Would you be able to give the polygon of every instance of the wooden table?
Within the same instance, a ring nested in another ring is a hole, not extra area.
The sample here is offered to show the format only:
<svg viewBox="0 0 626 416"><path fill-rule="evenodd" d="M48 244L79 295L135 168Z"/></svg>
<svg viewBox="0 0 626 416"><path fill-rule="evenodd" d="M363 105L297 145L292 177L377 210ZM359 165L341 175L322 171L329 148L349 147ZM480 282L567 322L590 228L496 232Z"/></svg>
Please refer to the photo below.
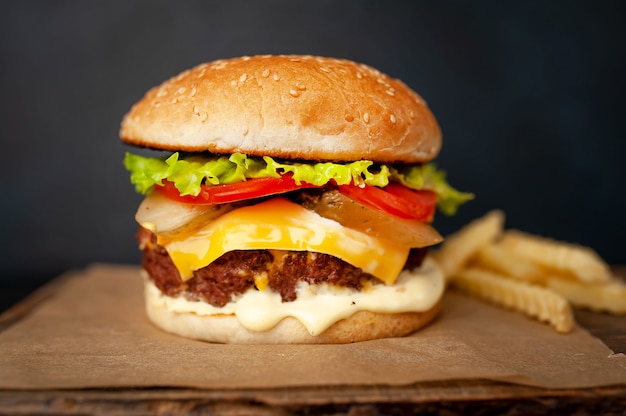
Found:
<svg viewBox="0 0 626 416"><path fill-rule="evenodd" d="M561 414L596 415L603 414L626 415L626 385L587 389L546 389L482 380L459 380L442 382L428 382L402 386L367 386L266 389L241 389L213 390L182 388L114 389L57 390L47 391L14 391L0 390L0 415L40 414L68 414L138 415L153 414L184 415L224 414L229 415L328 415L437 414L451 415L482 414L526 415ZM626 318L583 311L576 311L577 322L600 339L616 353L626 353ZM39 290L0 316L0 331L26 314L36 305L54 292L58 282L53 282Z"/></svg>

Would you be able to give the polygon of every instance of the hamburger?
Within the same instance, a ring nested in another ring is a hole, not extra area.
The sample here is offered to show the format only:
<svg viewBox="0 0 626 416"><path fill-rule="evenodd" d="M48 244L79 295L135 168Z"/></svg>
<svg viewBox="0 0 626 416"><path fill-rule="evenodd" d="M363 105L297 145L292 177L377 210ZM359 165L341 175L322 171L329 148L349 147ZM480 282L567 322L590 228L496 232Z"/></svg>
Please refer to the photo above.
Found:
<svg viewBox="0 0 626 416"><path fill-rule="evenodd" d="M156 150L157 154L126 153L124 163L138 192L146 195L135 214L139 227L137 238L142 255L147 317L158 327L180 336L220 343L344 343L407 335L428 324L437 314L445 283L437 264L428 256L427 249L443 240L432 224L436 209L451 214L472 195L457 191L445 182L445 175L431 163L441 148L441 130L424 100L406 85L368 66L341 59L307 56L275 56L269 55L220 60L196 66L151 89L122 119L120 139L128 145Z"/></svg>

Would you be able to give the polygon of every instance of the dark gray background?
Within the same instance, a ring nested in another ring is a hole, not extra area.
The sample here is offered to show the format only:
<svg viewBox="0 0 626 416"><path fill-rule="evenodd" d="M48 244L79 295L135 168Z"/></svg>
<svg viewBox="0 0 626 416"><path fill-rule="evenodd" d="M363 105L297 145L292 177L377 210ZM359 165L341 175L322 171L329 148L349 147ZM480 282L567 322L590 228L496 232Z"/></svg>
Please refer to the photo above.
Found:
<svg viewBox="0 0 626 416"><path fill-rule="evenodd" d="M225 1L8 1L0 5L0 136L2 143L0 173L3 180L0 227L0 276L5 282L21 279L46 279L66 269L82 267L92 262L138 262L133 215L141 197L135 194L121 161L127 148L117 138L119 123L126 110L149 88L185 69L205 61L248 54L303 53L347 58L366 63L404 81L424 96L442 126L445 144L438 160L453 185L478 195L453 218L437 217L438 227L444 234L495 207L507 212L507 226L591 246L611 263L625 263L624 169L625 47L623 2L615 1L329 1Z"/></svg>

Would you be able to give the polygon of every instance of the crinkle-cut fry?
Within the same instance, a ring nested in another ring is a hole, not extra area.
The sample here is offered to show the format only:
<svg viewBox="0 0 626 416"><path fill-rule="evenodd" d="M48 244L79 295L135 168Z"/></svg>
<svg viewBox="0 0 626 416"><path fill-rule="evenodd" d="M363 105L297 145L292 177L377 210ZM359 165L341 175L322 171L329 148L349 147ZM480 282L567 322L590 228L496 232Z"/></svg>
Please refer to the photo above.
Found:
<svg viewBox="0 0 626 416"><path fill-rule="evenodd" d="M497 243L491 243L484 246L479 250L474 259L474 264L481 268L485 268L520 280L539 283L543 281L542 271L541 268L501 246Z"/></svg>
<svg viewBox="0 0 626 416"><path fill-rule="evenodd" d="M574 320L571 306L565 298L552 290L524 282L511 279L501 275L477 268L469 268L458 271L453 277L452 285L473 296L496 305L517 311L543 322L549 323L557 332L566 333L572 330L574 326Z"/></svg>
<svg viewBox="0 0 626 416"><path fill-rule="evenodd" d="M586 308L598 312L606 312L618 315L626 314L626 282L616 279L614 279L607 283L601 284L587 284L578 281L551 276L547 282L547 286L556 292L568 299L575 307Z"/></svg>
<svg viewBox="0 0 626 416"><path fill-rule="evenodd" d="M503 247L540 266L560 272L569 274L584 282L594 283L609 282L612 276L609 266L591 248L538 236L515 230L507 230L502 236L500 243Z"/></svg>
<svg viewBox="0 0 626 416"><path fill-rule="evenodd" d="M433 253L433 256L440 266L444 275L448 278L453 275L465 265L470 259L480 248L494 240L502 233L504 221L504 213L499 210L493 210L481 217L472 221L453 234L445 238L444 242L437 251Z"/></svg>

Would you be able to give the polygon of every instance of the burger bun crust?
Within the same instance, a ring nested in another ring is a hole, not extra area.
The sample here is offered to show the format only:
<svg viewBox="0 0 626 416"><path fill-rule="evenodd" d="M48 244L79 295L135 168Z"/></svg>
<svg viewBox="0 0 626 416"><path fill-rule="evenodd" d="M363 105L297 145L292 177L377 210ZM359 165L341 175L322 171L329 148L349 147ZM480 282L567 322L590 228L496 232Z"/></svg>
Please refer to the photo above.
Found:
<svg viewBox="0 0 626 416"><path fill-rule="evenodd" d="M153 324L167 332L188 338L217 343L240 344L337 344L358 342L383 338L400 337L414 332L425 326L433 320L439 311L441 299L436 302L434 306L424 312L378 313L362 310L345 319L338 321L320 334L313 337L297 319L290 317L285 318L268 331L251 331L244 327L233 314L211 315L201 315L191 312L180 313L168 310L158 298L158 290L148 290L148 286L153 284L145 278L145 306L148 318Z"/></svg>
<svg viewBox="0 0 626 416"><path fill-rule="evenodd" d="M298 55L280 56L268 55L215 61L187 70L149 91L125 116L120 129L120 137L126 144L169 151L208 152L219 154L243 153L254 156L271 156L276 158L333 161L371 160L382 163L417 163L431 161L441 148L441 131L425 101L405 84L365 65L346 60Z"/></svg>

